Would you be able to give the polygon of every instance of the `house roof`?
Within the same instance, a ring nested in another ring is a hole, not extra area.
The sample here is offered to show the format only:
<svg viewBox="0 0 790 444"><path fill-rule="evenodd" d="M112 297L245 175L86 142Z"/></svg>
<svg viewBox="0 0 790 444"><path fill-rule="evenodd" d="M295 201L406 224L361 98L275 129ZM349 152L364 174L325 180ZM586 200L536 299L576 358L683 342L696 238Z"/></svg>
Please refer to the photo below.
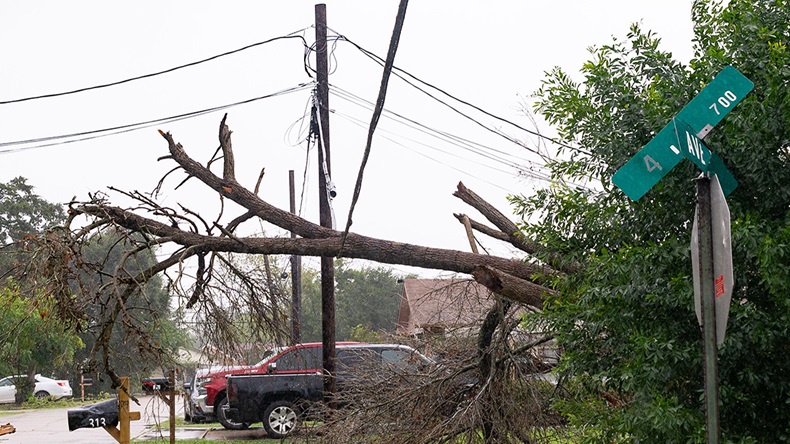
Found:
<svg viewBox="0 0 790 444"><path fill-rule="evenodd" d="M399 334L412 335L419 333L426 329L436 328L446 330L465 327L478 323L494 303L494 299L488 289L472 280L464 279L404 279L403 290L399 312L397 330Z"/></svg>

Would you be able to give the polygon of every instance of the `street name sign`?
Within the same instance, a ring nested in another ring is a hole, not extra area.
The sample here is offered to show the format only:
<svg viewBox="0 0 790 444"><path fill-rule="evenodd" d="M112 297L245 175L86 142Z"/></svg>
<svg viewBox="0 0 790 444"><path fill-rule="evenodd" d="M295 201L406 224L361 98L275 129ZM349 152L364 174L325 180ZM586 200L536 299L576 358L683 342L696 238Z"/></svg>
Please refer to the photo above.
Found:
<svg viewBox="0 0 790 444"><path fill-rule="evenodd" d="M753 83L734 68L728 65L665 126L662 130L622 167L612 176L612 182L634 201L638 200L685 157L689 158L702 170L721 176L724 193L728 195L738 184L726 168L721 159L709 150L701 140L712 130L753 87Z"/></svg>
<svg viewBox="0 0 790 444"><path fill-rule="evenodd" d="M688 124L698 135L699 139L704 139L713 128L717 124L754 88L753 82L731 66L727 66L677 114L676 118Z"/></svg>
<svg viewBox="0 0 790 444"><path fill-rule="evenodd" d="M688 148L682 144L678 134L674 119L666 126L622 167L612 176L612 182L616 185L630 198L634 201L638 200L683 159Z"/></svg>

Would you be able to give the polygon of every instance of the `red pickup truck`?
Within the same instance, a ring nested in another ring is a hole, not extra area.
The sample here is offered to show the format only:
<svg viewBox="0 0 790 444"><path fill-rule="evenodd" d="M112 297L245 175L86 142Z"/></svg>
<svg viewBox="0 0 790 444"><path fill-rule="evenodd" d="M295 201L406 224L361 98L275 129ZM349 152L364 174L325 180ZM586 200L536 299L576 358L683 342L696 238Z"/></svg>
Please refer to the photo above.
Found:
<svg viewBox="0 0 790 444"><path fill-rule="evenodd" d="M256 364L247 366L232 366L216 367L198 370L192 383L185 407L185 419L196 421L217 419L226 429L237 430L246 429L251 424L244 422L238 422L226 417L225 412L227 408L226 379L227 375L248 375L265 374L269 363L287 351L300 348L320 348L322 343L304 343L286 347L281 347L274 350ZM337 342L336 345L344 345L359 344L358 342Z"/></svg>

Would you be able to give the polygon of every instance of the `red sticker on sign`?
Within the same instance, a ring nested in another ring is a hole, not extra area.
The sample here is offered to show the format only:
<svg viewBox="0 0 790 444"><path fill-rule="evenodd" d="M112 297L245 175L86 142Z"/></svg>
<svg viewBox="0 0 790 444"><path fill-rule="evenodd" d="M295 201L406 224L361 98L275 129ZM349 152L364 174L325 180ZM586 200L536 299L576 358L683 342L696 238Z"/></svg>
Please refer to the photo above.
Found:
<svg viewBox="0 0 790 444"><path fill-rule="evenodd" d="M718 298L724 295L725 291L724 280L724 276L723 274L716 277L714 282L715 284L715 297Z"/></svg>

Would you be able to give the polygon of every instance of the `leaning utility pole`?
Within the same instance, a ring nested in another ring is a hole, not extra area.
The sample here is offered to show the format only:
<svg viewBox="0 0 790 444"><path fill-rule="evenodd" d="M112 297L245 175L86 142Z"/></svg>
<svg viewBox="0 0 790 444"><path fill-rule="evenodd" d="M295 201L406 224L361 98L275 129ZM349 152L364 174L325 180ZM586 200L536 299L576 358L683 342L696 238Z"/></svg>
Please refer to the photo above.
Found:
<svg viewBox="0 0 790 444"><path fill-rule="evenodd" d="M318 135L319 140L318 147L320 225L324 227L332 227L332 216L329 200L328 178L331 174L330 153L328 87L328 70L326 4L316 4L315 8L317 93L318 99L318 117L320 128ZM324 397L329 406L334 406L334 395L336 391L336 385L333 376L335 372L335 305L334 282L334 266L333 257L321 257L322 319L323 366L324 372Z"/></svg>
<svg viewBox="0 0 790 444"><path fill-rule="evenodd" d="M301 256L297 255L291 255L291 279L292 295L291 318L291 345L301 342L301 301L302 297L301 278ZM292 214L296 214L295 195L295 187L294 170L289 170L290 211ZM295 240L297 236L295 232L291 231L291 238Z"/></svg>

